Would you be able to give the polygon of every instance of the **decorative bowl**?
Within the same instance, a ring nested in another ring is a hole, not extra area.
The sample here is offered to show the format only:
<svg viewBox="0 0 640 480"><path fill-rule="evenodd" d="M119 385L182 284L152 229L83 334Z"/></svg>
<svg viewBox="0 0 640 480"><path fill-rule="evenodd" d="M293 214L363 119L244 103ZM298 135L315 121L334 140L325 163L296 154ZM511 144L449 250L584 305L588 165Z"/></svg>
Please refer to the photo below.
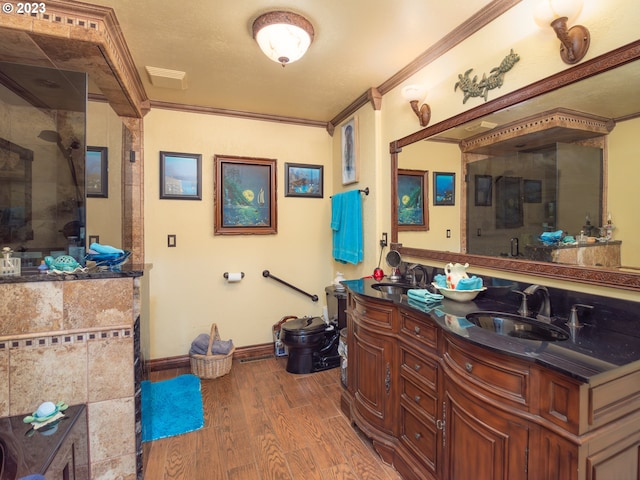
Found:
<svg viewBox="0 0 640 480"><path fill-rule="evenodd" d="M470 301L476 298L479 293L486 290L488 288L484 287L479 289L467 290L458 290L446 288L438 286L435 282L431 284L444 296L444 297L455 301L462 302Z"/></svg>
<svg viewBox="0 0 640 480"><path fill-rule="evenodd" d="M89 261L93 261L99 269L106 270L118 270L128 259L131 254L131 252L125 249L124 253L104 254L93 254L89 253L85 256L85 260Z"/></svg>

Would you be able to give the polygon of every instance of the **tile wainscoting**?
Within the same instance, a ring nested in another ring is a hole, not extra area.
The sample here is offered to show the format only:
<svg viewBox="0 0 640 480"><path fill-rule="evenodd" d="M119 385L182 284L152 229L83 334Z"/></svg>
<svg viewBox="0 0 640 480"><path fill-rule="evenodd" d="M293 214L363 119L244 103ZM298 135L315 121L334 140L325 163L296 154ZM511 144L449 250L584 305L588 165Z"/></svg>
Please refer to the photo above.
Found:
<svg viewBox="0 0 640 480"><path fill-rule="evenodd" d="M77 275L65 278L32 278L22 283L13 279L8 283L0 281L0 385L0 417L32 413L42 401L64 401L69 404L87 404L91 479L104 480L142 478L140 448L136 425L139 418L139 400L136 396L138 377L134 369L139 363L139 341L135 338L140 311L140 273L127 272L119 278L112 273L105 275Z"/></svg>

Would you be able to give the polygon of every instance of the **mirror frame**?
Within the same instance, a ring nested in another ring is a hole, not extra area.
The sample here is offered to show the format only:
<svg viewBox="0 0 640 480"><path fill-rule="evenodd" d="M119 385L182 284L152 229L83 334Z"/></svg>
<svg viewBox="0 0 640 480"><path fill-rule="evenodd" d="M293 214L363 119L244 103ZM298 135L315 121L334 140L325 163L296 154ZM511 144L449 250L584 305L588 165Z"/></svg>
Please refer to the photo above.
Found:
<svg viewBox="0 0 640 480"><path fill-rule="evenodd" d="M640 273L636 273L599 267L595 268L495 257L405 247L398 243L398 212L397 195L398 155L404 147L438 134L452 128L563 87L640 59L640 39L558 73L485 103L390 143L391 165L391 248L402 254L416 258L444 263L457 262L495 270L524 274L554 279L627 290L640 291Z"/></svg>

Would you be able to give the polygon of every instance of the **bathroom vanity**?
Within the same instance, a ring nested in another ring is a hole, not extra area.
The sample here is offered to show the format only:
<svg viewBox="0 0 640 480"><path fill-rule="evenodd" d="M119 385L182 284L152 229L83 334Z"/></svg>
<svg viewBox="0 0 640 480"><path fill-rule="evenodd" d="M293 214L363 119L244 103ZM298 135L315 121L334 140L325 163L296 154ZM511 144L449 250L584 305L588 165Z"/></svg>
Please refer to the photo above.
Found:
<svg viewBox="0 0 640 480"><path fill-rule="evenodd" d="M626 305L621 301L610 307L596 302L593 312L585 316L585 327L572 330L564 325L567 315L552 322L567 332L567 341L520 339L477 326L465 319L473 311L517 312L519 296L504 288L490 288L473 301L458 303L446 299L432 306L410 300L406 295L375 290L371 279L344 281L348 291L348 384L342 395L342 411L372 440L375 448L385 461L394 465L405 479L510 479L582 480L599 478L636 479L640 474L640 337L623 334L617 326L607 329L607 324L638 315L638 305L628 301L632 308L619 316L615 309ZM554 314L558 315L577 298L555 299Z"/></svg>

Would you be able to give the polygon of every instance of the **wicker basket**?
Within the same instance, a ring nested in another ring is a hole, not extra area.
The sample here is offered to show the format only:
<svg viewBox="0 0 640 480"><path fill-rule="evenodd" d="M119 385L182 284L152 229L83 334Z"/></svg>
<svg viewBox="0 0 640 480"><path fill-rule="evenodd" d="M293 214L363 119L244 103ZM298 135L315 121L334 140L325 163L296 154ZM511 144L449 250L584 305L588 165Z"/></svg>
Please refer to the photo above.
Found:
<svg viewBox="0 0 640 480"><path fill-rule="evenodd" d="M190 354L190 360L192 373L202 379L214 379L225 375L229 373L232 365L233 354L235 350L235 345L227 355L216 355L211 353L211 351L214 340L221 340L217 325L213 322L211 330L208 347L206 354Z"/></svg>

